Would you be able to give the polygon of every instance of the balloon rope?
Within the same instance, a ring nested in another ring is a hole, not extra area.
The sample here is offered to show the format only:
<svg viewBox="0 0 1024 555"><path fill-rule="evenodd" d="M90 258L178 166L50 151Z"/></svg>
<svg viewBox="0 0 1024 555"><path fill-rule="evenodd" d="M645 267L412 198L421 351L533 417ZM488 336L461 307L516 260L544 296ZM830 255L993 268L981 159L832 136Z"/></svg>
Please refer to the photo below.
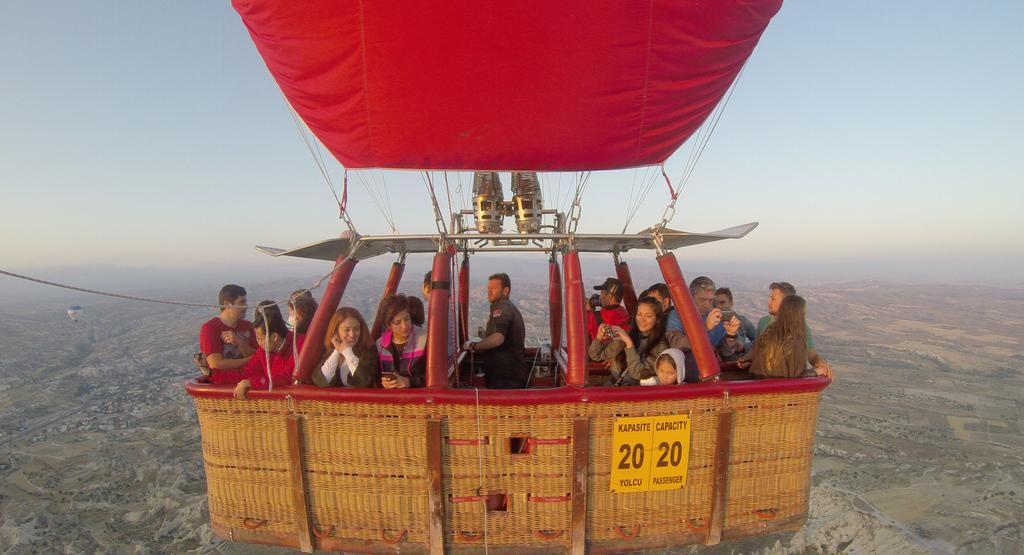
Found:
<svg viewBox="0 0 1024 555"><path fill-rule="evenodd" d="M746 61L744 63L730 87L728 92L724 99L715 109L710 118L712 122L701 140L700 133L698 133L698 139L695 143L686 167L685 167L677 188L680 194L688 182L691 176L719 122L732 96L736 89L746 67ZM670 184L670 191L672 191L674 202L676 199L677 192L672 189ZM708 120L704 121L702 128L706 125Z"/></svg>
<svg viewBox="0 0 1024 555"><path fill-rule="evenodd" d="M94 290L40 279L7 271L0 269L0 274L32 282L55 287L92 294L135 301L181 306L205 308L250 308L244 305L214 305L210 304L158 299ZM341 265L336 265L330 272L318 279L315 283L300 291L309 292L319 288L322 283L339 269ZM291 296L287 299L271 302L275 305L286 304L291 300Z"/></svg>

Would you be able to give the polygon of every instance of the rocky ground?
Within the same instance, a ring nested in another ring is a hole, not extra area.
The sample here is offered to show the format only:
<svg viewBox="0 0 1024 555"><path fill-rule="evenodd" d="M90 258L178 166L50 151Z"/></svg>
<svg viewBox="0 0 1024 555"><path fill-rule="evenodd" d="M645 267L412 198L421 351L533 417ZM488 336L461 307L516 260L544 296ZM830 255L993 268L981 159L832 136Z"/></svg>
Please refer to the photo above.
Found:
<svg viewBox="0 0 1024 555"><path fill-rule="evenodd" d="M954 295L945 288L861 283L804 288L818 347L838 370L838 381L825 392L820 413L809 522L800 532L717 546L710 552L815 553L1024 553L1024 368L1024 293L963 287ZM181 384L193 374L189 362L204 311L91 299L80 323L68 322L60 306L6 309L0 323L0 550L9 553L68 552L186 552L252 553L255 547L228 544L211 536L205 505L205 483L194 409ZM762 315L765 291L737 287L737 310L756 317ZM540 320L545 291L539 287L522 291L527 321ZM375 282L353 283L352 296L365 311L374 301Z"/></svg>

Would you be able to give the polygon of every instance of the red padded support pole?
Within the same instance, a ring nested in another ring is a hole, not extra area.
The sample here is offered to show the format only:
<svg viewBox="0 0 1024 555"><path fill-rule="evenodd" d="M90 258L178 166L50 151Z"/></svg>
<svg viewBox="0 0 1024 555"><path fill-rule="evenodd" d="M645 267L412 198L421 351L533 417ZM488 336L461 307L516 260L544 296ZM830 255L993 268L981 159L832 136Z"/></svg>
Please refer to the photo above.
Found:
<svg viewBox="0 0 1024 555"><path fill-rule="evenodd" d="M623 261L619 261L615 266L617 278L623 285L623 304L630 315L635 314L637 299L636 293L629 268L627 262Z"/></svg>
<svg viewBox="0 0 1024 555"><path fill-rule="evenodd" d="M396 293L404 272L405 266L404 262L395 262L392 266L381 297L382 301L391 295ZM383 323L382 321L383 315L382 311L378 310L371 328L371 337L375 338L379 337Z"/></svg>
<svg viewBox="0 0 1024 555"><path fill-rule="evenodd" d="M470 267L468 257L465 257L462 262L459 271L458 309L457 313L459 318L458 326L459 334L459 346L463 345L470 337L469 330L469 289Z"/></svg>
<svg viewBox="0 0 1024 555"><path fill-rule="evenodd" d="M563 257L565 267L564 274L565 285L564 290L565 306L567 362L566 377L567 384L578 387L587 385L587 336L584 317L584 293L578 252L570 249Z"/></svg>
<svg viewBox="0 0 1024 555"><path fill-rule="evenodd" d="M560 349L561 343L563 302L562 291L562 280L560 267L556 259L552 259L549 264L549 310L550 338L552 354Z"/></svg>
<svg viewBox="0 0 1024 555"><path fill-rule="evenodd" d="M702 382L720 375L720 368L713 348L710 343L704 321L700 316L674 253L670 252L658 258L658 262L675 307L678 312L698 366Z"/></svg>
<svg viewBox="0 0 1024 555"><path fill-rule="evenodd" d="M448 388L448 326L450 291L451 255L447 250L442 253L437 253L434 258L431 276L431 288L429 300L426 382L426 388Z"/></svg>
<svg viewBox="0 0 1024 555"><path fill-rule="evenodd" d="M392 264L386 284L382 294L382 299L396 293L404 272L405 263L396 262Z"/></svg>
<svg viewBox="0 0 1024 555"><path fill-rule="evenodd" d="M306 384L310 383L310 377L314 368L320 361L323 351L324 344L323 339L330 320L337 309L358 260L348 258L343 255L338 257L335 271L329 280L306 335L306 341L301 351L298 363L293 373L293 377L297 382Z"/></svg>

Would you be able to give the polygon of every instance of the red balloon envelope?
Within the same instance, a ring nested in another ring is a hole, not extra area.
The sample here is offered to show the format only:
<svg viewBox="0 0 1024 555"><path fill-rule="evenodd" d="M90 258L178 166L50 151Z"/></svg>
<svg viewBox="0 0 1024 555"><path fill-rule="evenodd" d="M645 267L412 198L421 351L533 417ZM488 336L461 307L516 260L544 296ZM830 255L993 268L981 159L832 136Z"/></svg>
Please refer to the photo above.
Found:
<svg viewBox="0 0 1024 555"><path fill-rule="evenodd" d="M725 93L781 4L781 0L660 0L636 1L576 0L435 2L404 0L232 0L269 70L296 111L345 167L472 170L595 170L660 164L698 128Z"/></svg>

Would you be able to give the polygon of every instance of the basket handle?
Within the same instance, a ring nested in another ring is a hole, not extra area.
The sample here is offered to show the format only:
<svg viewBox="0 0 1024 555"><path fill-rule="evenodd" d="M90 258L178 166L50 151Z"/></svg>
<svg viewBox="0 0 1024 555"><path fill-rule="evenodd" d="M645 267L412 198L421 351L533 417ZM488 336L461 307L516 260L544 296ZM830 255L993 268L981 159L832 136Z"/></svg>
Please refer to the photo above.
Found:
<svg viewBox="0 0 1024 555"><path fill-rule="evenodd" d="M637 537L640 531L641 525L637 524L633 526L631 533L627 534L624 530L624 526L616 526L614 529L618 536L623 539L631 539Z"/></svg>
<svg viewBox="0 0 1024 555"><path fill-rule="evenodd" d="M537 530L534 535L541 540L549 541L558 539L564 535L564 530Z"/></svg>
<svg viewBox="0 0 1024 555"><path fill-rule="evenodd" d="M777 517L780 512L779 508L766 508L762 509L756 509L752 511L752 514L757 517L764 520L773 520Z"/></svg>
<svg viewBox="0 0 1024 555"><path fill-rule="evenodd" d="M699 519L687 519L687 526L690 530L694 532L698 532L705 531L708 527L707 520L698 525Z"/></svg>
<svg viewBox="0 0 1024 555"><path fill-rule="evenodd" d="M380 537L382 541L390 545L395 545L401 542L406 538L408 531L403 529L400 534L397 535L397 537L389 537L388 530L384 529L381 529Z"/></svg>
<svg viewBox="0 0 1024 555"><path fill-rule="evenodd" d="M331 535L331 533L335 531L335 526L331 525L326 532L321 530L319 527L314 525L312 528L312 532L315 537L322 539L327 537Z"/></svg>
<svg viewBox="0 0 1024 555"><path fill-rule="evenodd" d="M267 524L269 520L261 520L249 517L245 517L243 520L243 526L248 529L253 530L257 529Z"/></svg>

